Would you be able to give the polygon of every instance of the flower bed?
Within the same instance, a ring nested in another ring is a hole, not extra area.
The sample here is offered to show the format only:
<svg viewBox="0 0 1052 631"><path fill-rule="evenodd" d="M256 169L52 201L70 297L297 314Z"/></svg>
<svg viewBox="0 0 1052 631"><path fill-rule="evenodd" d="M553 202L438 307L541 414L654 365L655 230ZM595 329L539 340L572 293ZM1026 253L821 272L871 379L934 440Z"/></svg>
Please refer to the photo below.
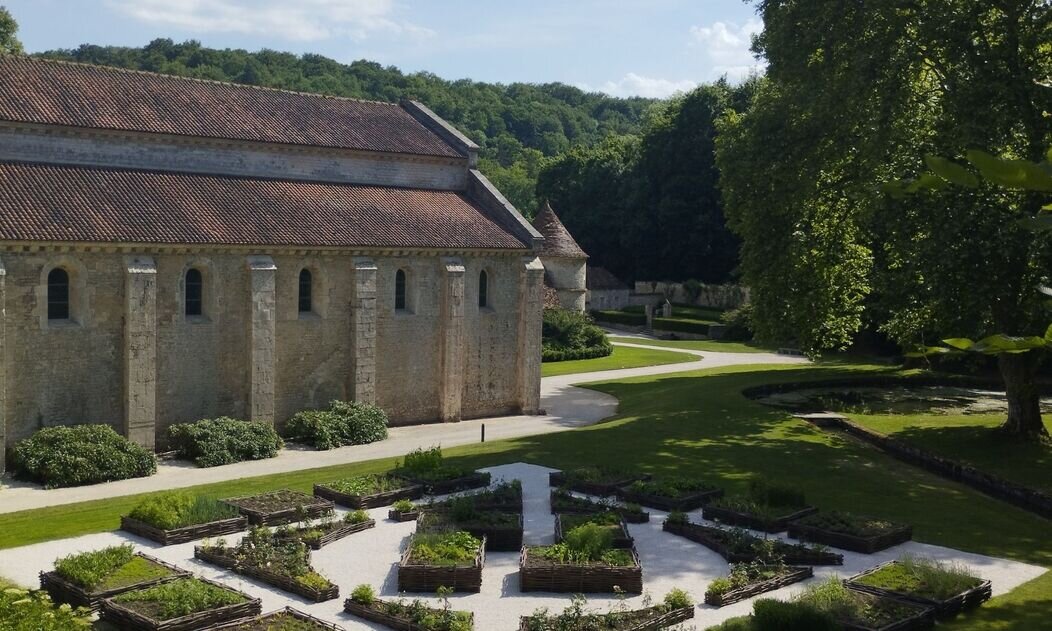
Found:
<svg viewBox="0 0 1052 631"><path fill-rule="evenodd" d="M301 541L313 550L318 550L327 545L353 534L375 527L376 522L368 517L364 511L359 510L354 512L346 514L342 520L334 520L330 518L324 518L317 523L308 523L297 528L283 527L278 529L274 534L277 539L295 539Z"/></svg>
<svg viewBox="0 0 1052 631"><path fill-rule="evenodd" d="M972 576L963 568L948 566L932 561L906 558L880 565L856 575L844 582L850 589L876 595L902 599L934 608L937 619L950 618L967 609L975 607L991 598L992 582Z"/></svg>
<svg viewBox="0 0 1052 631"><path fill-rule="evenodd" d="M663 523L663 530L701 544L718 553L730 563L747 563L755 560L765 553L764 546L771 546L771 552L782 558L783 562L792 565L843 565L843 555L814 547L789 544L776 540L765 540L739 529L729 530L676 520L671 516Z"/></svg>
<svg viewBox="0 0 1052 631"><path fill-rule="evenodd" d="M627 523L648 523L651 515L637 507L620 505L604 501L595 501L574 496L564 489L552 489L550 493L551 514L569 514L592 513L607 511L615 512L621 515Z"/></svg>
<svg viewBox="0 0 1052 631"><path fill-rule="evenodd" d="M237 621L210 628L209 631L345 631L342 627L328 623L290 607L276 611L247 620Z"/></svg>
<svg viewBox="0 0 1052 631"><path fill-rule="evenodd" d="M624 520L619 514L612 512L601 512L603 513L556 514L555 519L555 543L561 543L564 539L564 533L586 523L594 523L611 532L612 536L611 546L615 548L633 548L634 542Z"/></svg>
<svg viewBox="0 0 1052 631"><path fill-rule="evenodd" d="M337 504L357 509L367 509L389 505L400 499L414 500L422 497L424 491L423 487L398 477L380 474L381 475L365 475L314 485L314 495L331 501Z"/></svg>
<svg viewBox="0 0 1052 631"><path fill-rule="evenodd" d="M102 601L102 620L122 629L138 631L194 631L210 628L223 623L261 614L261 601L244 593L205 579L195 578L184 578L176 581L107 598Z"/></svg>
<svg viewBox="0 0 1052 631"><path fill-rule="evenodd" d="M696 509L723 495L723 490L701 482L683 478L664 478L662 479L642 480L634 482L619 489L619 497L626 501L665 511L687 511Z"/></svg>
<svg viewBox="0 0 1052 631"><path fill-rule="evenodd" d="M539 591L562 593L614 593L617 589L636 594L642 593L642 570L638 555L634 548L627 550L630 560L626 565L617 565L602 561L596 561L572 563L554 560L545 555L545 550L555 546L524 546L520 556L520 590L524 592Z"/></svg>
<svg viewBox="0 0 1052 631"><path fill-rule="evenodd" d="M738 564L733 567L730 576L712 581L705 595L705 604L721 607L813 577L813 567L795 567L783 565L768 565L757 563L749 564Z"/></svg>
<svg viewBox="0 0 1052 631"><path fill-rule="evenodd" d="M312 569L308 547L300 541L277 538L264 527L252 529L235 547L227 547L221 540L214 545L195 547L194 556L198 559L262 581L315 602L323 602L339 597L338 587Z"/></svg>
<svg viewBox="0 0 1052 631"><path fill-rule="evenodd" d="M549 485L596 496L610 496L617 495L620 488L639 480L650 480L650 475L632 473L623 471L596 467L585 467L566 471L549 472Z"/></svg>
<svg viewBox="0 0 1052 631"><path fill-rule="evenodd" d="M424 487L429 494L439 495L488 486L492 477L489 473L479 472L446 464L438 447L433 447L426 450L418 449L404 456L402 464L391 473Z"/></svg>
<svg viewBox="0 0 1052 631"><path fill-rule="evenodd" d="M579 625L571 628L590 629L608 629L612 631L657 631L670 628L694 617L694 605L672 609L660 605L643 609L621 612L588 614L578 617L571 612L567 621L563 616L538 614L520 617L519 631L561 631L568 628L566 623Z"/></svg>
<svg viewBox="0 0 1052 631"><path fill-rule="evenodd" d="M314 497L297 491L283 489L257 495L224 499L223 502L235 507L246 516L251 524L272 526L285 524L309 518L314 519L332 514L334 506L331 501Z"/></svg>
<svg viewBox="0 0 1052 631"><path fill-rule="evenodd" d="M56 603L97 610L103 599L134 590L170 581L190 575L187 571L141 553L134 553L130 544L68 556L58 560L54 571L40 573L40 588L45 590Z"/></svg>
<svg viewBox="0 0 1052 631"><path fill-rule="evenodd" d="M871 554L908 541L912 540L912 527L867 517L834 512L809 515L788 524L788 535L793 538L827 545L856 552Z"/></svg>
<svg viewBox="0 0 1052 631"><path fill-rule="evenodd" d="M207 537L221 536L245 530L248 526L247 518L238 514L237 508L210 498L183 493L166 493L149 497L134 508L130 514L121 517L121 529L164 545L173 545Z"/></svg>
<svg viewBox="0 0 1052 631"><path fill-rule="evenodd" d="M473 616L471 612L432 608L417 599L408 604L401 599L394 601L384 601L376 598L374 590L369 585L358 585L344 604L344 612L399 631L471 631L474 627Z"/></svg>
<svg viewBox="0 0 1052 631"><path fill-rule="evenodd" d="M793 604L810 608L829 616L846 631L911 631L931 628L934 623L934 609L899 599L879 596L846 588L838 578L830 578L826 582L810 586ZM792 604L784 602L783 606Z"/></svg>
<svg viewBox="0 0 1052 631"><path fill-rule="evenodd" d="M510 482L502 482L489 489L480 492L453 497L437 502L431 502L426 505L426 510L438 510L449 509L459 504L469 504L475 509L481 511L497 511L517 513L523 513L523 499L521 483L518 479Z"/></svg>
<svg viewBox="0 0 1052 631"><path fill-rule="evenodd" d="M485 539L480 540L465 531L440 533L418 533L412 536L401 557L398 569L398 591L434 593L441 586L457 592L479 592L481 588L482 574L485 558Z"/></svg>
<svg viewBox="0 0 1052 631"><path fill-rule="evenodd" d="M500 511L475 511L465 514L459 514L455 511L429 511L422 512L418 520L417 532L423 533L444 532L459 530L467 532L476 537L485 541L487 551L498 551L513 552L521 549L523 537L523 517L521 513L512 513Z"/></svg>

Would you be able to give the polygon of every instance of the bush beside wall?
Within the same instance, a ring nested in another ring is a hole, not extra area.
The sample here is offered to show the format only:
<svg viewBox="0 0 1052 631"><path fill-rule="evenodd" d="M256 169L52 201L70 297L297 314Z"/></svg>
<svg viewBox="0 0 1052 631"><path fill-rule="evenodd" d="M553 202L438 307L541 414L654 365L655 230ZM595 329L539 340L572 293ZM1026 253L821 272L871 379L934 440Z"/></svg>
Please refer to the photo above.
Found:
<svg viewBox="0 0 1052 631"><path fill-rule="evenodd" d="M209 467L249 460L258 460L274 457L283 446L283 442L271 425L261 422L247 421L224 417L213 419L204 419L196 422L172 425L169 429L170 441L180 457L194 461L198 466Z"/></svg>
<svg viewBox="0 0 1052 631"><path fill-rule="evenodd" d="M157 467L153 453L119 435L109 425L79 425L43 428L32 436L17 443L13 451L13 464L20 476L42 483L47 488L75 486L153 475Z"/></svg>
<svg viewBox="0 0 1052 631"><path fill-rule="evenodd" d="M286 434L290 439L309 444L320 450L326 450L346 445L365 444L385 439L388 435L388 419L386 413L380 408L374 405L355 402L333 401L328 410L309 410L298 413L286 423Z"/></svg>
<svg viewBox="0 0 1052 631"><path fill-rule="evenodd" d="M617 324L622 324L632 326L646 326L646 317L644 313L637 313L622 311L608 310L606 311L597 311L593 312L593 317L600 322L607 322Z"/></svg>
<svg viewBox="0 0 1052 631"><path fill-rule="evenodd" d="M545 309L543 317L542 336L542 361L549 362L594 358L607 356L612 353L613 347L607 339L604 331L593 322L591 318L582 313L561 309Z"/></svg>

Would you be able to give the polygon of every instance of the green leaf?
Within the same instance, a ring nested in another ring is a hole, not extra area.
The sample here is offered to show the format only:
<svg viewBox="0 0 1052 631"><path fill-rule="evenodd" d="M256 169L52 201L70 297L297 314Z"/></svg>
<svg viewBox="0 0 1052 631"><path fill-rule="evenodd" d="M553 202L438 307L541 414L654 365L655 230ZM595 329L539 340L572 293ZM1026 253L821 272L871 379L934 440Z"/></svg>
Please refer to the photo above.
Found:
<svg viewBox="0 0 1052 631"><path fill-rule="evenodd" d="M936 175L946 181L956 185L971 188L976 188L979 184L978 178L970 171L964 167L947 159L932 155L925 156L925 162L930 170Z"/></svg>
<svg viewBox="0 0 1052 631"><path fill-rule="evenodd" d="M953 348L961 350L968 350L975 344L972 340L965 338L951 338L942 340L944 344Z"/></svg>
<svg viewBox="0 0 1052 631"><path fill-rule="evenodd" d="M1052 163L1052 148L1050 148L1046 154L1046 158L1048 162Z"/></svg>
<svg viewBox="0 0 1052 631"><path fill-rule="evenodd" d="M885 182L880 185L880 190L895 199L903 199L907 196L906 183L902 181L888 181L890 182Z"/></svg>
<svg viewBox="0 0 1052 631"><path fill-rule="evenodd" d="M905 353L905 357L916 358L920 358L932 355L943 355L960 353L961 351L946 347L938 346L934 346L932 347L923 347L911 352Z"/></svg>
<svg viewBox="0 0 1052 631"><path fill-rule="evenodd" d="M911 194L916 193L922 190L939 190L947 188L949 184L946 180L932 173L922 173L919 177L906 188L906 192Z"/></svg>
<svg viewBox="0 0 1052 631"><path fill-rule="evenodd" d="M1044 337L1046 341L1052 341L1052 324L1050 324L1048 328L1046 330L1045 335Z"/></svg>
<svg viewBox="0 0 1052 631"><path fill-rule="evenodd" d="M1052 191L1052 176L1038 165L1024 160L1012 160L999 158L980 150L969 150L966 157L972 165L976 167L984 178L994 184L1017 189L1039 191Z"/></svg>
<svg viewBox="0 0 1052 631"><path fill-rule="evenodd" d="M1052 215L1041 215L1036 217L1030 217L1017 220L1018 224L1025 229L1037 232L1042 232L1052 230Z"/></svg>
<svg viewBox="0 0 1052 631"><path fill-rule="evenodd" d="M1044 338L1035 336L1021 337L995 334L981 340L971 347L971 351L989 354L1014 353L1021 353L1046 347L1047 343Z"/></svg>
<svg viewBox="0 0 1052 631"><path fill-rule="evenodd" d="M1052 212L1052 203L1042 206L1040 210L1043 212Z"/></svg>

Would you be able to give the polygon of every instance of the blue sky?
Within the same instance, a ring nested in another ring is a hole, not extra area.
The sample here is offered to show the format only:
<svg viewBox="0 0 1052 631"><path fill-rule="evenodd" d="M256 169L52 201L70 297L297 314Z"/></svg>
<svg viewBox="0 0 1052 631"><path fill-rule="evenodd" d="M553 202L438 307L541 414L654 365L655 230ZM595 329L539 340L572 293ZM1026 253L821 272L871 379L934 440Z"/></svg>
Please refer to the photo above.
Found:
<svg viewBox="0 0 1052 631"><path fill-rule="evenodd" d="M659 98L726 74L734 81L760 67L748 50L750 35L761 28L753 7L742 0L141 0L0 0L20 23L19 37L29 52L75 47L82 43L139 46L159 36L177 40L196 39L208 46L318 53L345 62L365 58L408 71L426 70L448 79L468 78L493 82L562 82L619 96L639 95Z"/></svg>

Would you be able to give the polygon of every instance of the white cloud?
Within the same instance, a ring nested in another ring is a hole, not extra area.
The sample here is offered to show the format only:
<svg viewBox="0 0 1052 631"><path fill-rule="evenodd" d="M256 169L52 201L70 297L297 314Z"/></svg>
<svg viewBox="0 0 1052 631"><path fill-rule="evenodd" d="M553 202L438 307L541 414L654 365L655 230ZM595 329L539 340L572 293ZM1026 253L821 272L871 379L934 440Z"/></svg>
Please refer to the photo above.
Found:
<svg viewBox="0 0 1052 631"><path fill-rule="evenodd" d="M741 25L731 22L717 21L708 26L691 26L692 44L701 47L713 69L715 77L726 74L730 80L740 80L763 70L764 64L755 58L750 49L752 36L761 32L764 27L761 20L754 18Z"/></svg>
<svg viewBox="0 0 1052 631"><path fill-rule="evenodd" d="M671 80L659 78L646 77L630 72L617 81L608 81L597 87L584 84L577 86L587 91L593 91L597 90L613 96L621 97L638 96L649 98L666 98L678 92L685 92L697 87L697 82L690 80Z"/></svg>
<svg viewBox="0 0 1052 631"><path fill-rule="evenodd" d="M380 32L419 39L435 35L431 30L411 23L394 19L394 0L108 0L107 4L113 9L140 21L177 27L196 32L221 32L280 37L287 40L312 41L343 37L361 40Z"/></svg>

